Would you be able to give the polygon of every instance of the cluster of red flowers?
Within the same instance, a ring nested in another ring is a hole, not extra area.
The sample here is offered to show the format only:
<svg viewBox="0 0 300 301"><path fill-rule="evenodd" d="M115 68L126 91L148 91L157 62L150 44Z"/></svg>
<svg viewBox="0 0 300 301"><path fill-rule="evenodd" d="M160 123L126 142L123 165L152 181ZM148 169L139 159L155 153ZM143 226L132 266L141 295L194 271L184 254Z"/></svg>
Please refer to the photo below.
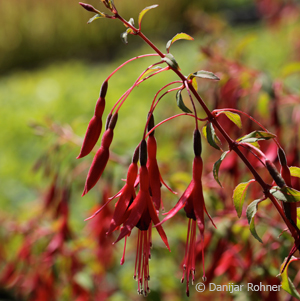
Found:
<svg viewBox="0 0 300 301"><path fill-rule="evenodd" d="M125 237L125 243L124 252L120 263L124 264L125 256L126 240L134 227L138 228L138 237L134 277L138 282L138 292L145 295L150 291L148 283L150 279L149 268L150 249L152 245L151 233L153 225L168 249L170 249L166 235L161 224L176 214L183 207L189 219L186 248L183 267L184 271L183 281L186 276L187 288L187 295L189 295L189 288L190 276L194 282L196 245L196 224L200 231L202 250L202 257L204 257L204 232L205 228L204 211L214 224L205 207L201 180L203 163L201 156L202 149L200 132L197 127L194 132L194 150L195 156L193 164L193 179L188 187L173 209L168 212L164 220L160 222L158 214L162 206L161 189L162 183L171 191L161 177L156 158L157 145L154 133L155 126L153 113L150 109L146 125L148 132L143 138L135 151L128 171L125 185L117 194L109 199L107 203L86 220L94 217L112 200L118 198L107 235L119 229L120 233L115 243ZM102 138L101 145L94 158L86 179L83 195L93 188L103 173L109 158L109 148L113 138L113 131L117 122L118 112L108 114L105 131ZM100 136L105 99L108 84L106 80L101 88L100 97L97 102L95 112L88 126L80 154L77 158L82 158L91 152ZM203 265L203 279L205 279L204 263ZM138 161L140 166L138 169Z"/></svg>

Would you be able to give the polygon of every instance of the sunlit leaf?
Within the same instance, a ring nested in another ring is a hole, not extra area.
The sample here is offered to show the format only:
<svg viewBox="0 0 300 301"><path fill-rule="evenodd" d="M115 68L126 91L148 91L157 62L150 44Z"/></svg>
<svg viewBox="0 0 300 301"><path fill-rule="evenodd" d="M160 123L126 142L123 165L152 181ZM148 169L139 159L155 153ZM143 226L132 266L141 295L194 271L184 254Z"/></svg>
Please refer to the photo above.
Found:
<svg viewBox="0 0 300 301"><path fill-rule="evenodd" d="M287 272L289 264L294 261L298 261L299 259L294 257L293 256L287 264L283 272L283 273L280 274L281 280L281 287L292 296L300 300L300 296L293 283L288 276ZM280 270L282 271L283 267L284 268L287 258L286 258L284 262L282 264Z"/></svg>
<svg viewBox="0 0 300 301"><path fill-rule="evenodd" d="M237 140L237 141L242 142L251 143L263 140L268 140L276 137L276 135L269 132L259 131L255 131L248 134L238 139Z"/></svg>
<svg viewBox="0 0 300 301"><path fill-rule="evenodd" d="M163 59L171 68L176 70L180 70L180 69L177 62L172 54L168 53L168 55L167 53Z"/></svg>
<svg viewBox="0 0 300 301"><path fill-rule="evenodd" d="M140 77L139 81L140 81L145 78L152 73L156 72L162 69L163 68L159 66L155 66L155 67L149 69Z"/></svg>
<svg viewBox="0 0 300 301"><path fill-rule="evenodd" d="M158 5L153 5L149 6L143 9L140 13L138 19L139 28L141 27L141 23L142 19L146 13L147 12L152 9L158 7Z"/></svg>
<svg viewBox="0 0 300 301"><path fill-rule="evenodd" d="M272 193L276 199L286 202L299 202L300 200L300 191L297 190L286 186L281 188L277 186L276 186L270 190L270 193Z"/></svg>
<svg viewBox="0 0 300 301"><path fill-rule="evenodd" d="M89 24L96 20L101 18L105 18L105 14L97 14L95 15L91 18L88 20L87 24Z"/></svg>
<svg viewBox="0 0 300 301"><path fill-rule="evenodd" d="M292 166L290 167L289 167L291 175L291 176L300 178L300 168L298 167Z"/></svg>
<svg viewBox="0 0 300 301"><path fill-rule="evenodd" d="M238 215L238 217L240 217L242 213L243 205L245 200L246 194L247 189L250 184L256 180L252 179L250 181L243 183L239 183L241 184L237 185L235 189L234 188L233 199L234 205Z"/></svg>
<svg viewBox="0 0 300 301"><path fill-rule="evenodd" d="M201 71L198 71L192 74L196 77L207 79L217 80L221 80L216 75L211 72L203 70L199 70Z"/></svg>
<svg viewBox="0 0 300 301"><path fill-rule="evenodd" d="M262 243L262 241L260 237L258 235L256 231L254 220L255 214L257 213L258 205L258 204L261 200L259 199L254 201L247 207L246 213L246 217L247 215L248 222L250 226L250 231L253 236L260 242Z"/></svg>
<svg viewBox="0 0 300 301"><path fill-rule="evenodd" d="M222 113L226 115L232 122L240 128L242 128L242 124L241 120L240 115L237 114L229 111L222 111L218 112L218 114L222 114Z"/></svg>
<svg viewBox="0 0 300 301"><path fill-rule="evenodd" d="M192 111L188 109L185 105L183 101L182 96L181 94L182 90L178 90L177 94L176 92L176 97L177 105L182 111L188 113L192 113Z"/></svg>
<svg viewBox="0 0 300 301"><path fill-rule="evenodd" d="M220 166L222 162L226 156L230 151L225 151L227 152L223 152L219 160L214 163L213 170L213 175L218 184L222 187L222 186L219 180L218 174Z"/></svg>
<svg viewBox="0 0 300 301"><path fill-rule="evenodd" d="M203 135L205 138L206 140L207 138L207 125L205 125L204 127L203 125L202 131Z"/></svg>
<svg viewBox="0 0 300 301"><path fill-rule="evenodd" d="M210 145L218 150L220 150L220 148L218 144L222 144L221 143L215 132L214 128L211 122L209 122L206 128L206 136L207 140Z"/></svg>
<svg viewBox="0 0 300 301"><path fill-rule="evenodd" d="M167 52L169 52L170 46L176 41L181 39L190 40L195 40L192 37L187 34L183 33L179 33L175 35L172 39L167 42L166 46Z"/></svg>
<svg viewBox="0 0 300 301"><path fill-rule="evenodd" d="M300 207L297 207L297 226L300 230Z"/></svg>

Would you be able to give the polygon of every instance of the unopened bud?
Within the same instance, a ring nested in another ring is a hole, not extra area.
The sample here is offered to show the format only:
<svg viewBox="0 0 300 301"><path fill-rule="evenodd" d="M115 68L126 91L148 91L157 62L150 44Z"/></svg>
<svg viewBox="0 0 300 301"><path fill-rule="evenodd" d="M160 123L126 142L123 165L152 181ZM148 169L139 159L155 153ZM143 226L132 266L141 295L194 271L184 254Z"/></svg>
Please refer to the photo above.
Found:
<svg viewBox="0 0 300 301"><path fill-rule="evenodd" d="M280 147L278 149L278 155L281 166L287 166L287 162L286 157L284 150Z"/></svg>
<svg viewBox="0 0 300 301"><path fill-rule="evenodd" d="M115 127L116 123L118 119L118 113L115 113L112 117L109 123L109 126L108 127L113 130Z"/></svg>
<svg viewBox="0 0 300 301"><path fill-rule="evenodd" d="M149 120L148 124L148 128L147 129L149 133L151 130L155 125L154 121L154 117L152 113L149 112L148 116ZM149 135L153 136L154 134L154 129ZM149 119L149 114L151 114L150 117Z"/></svg>
<svg viewBox="0 0 300 301"><path fill-rule="evenodd" d="M113 114L109 113L106 120L105 129L106 131L108 129L110 121L112 117L112 115Z"/></svg>
<svg viewBox="0 0 300 301"><path fill-rule="evenodd" d="M145 140L144 138L141 142L140 147L140 165L142 166L146 166L147 162L147 145Z"/></svg>
<svg viewBox="0 0 300 301"><path fill-rule="evenodd" d="M108 81L104 81L101 88L100 93L100 97L103 97L103 99L106 95L108 87Z"/></svg>
<svg viewBox="0 0 300 301"><path fill-rule="evenodd" d="M92 5L83 3L81 2L78 3L85 9L90 12L93 12L98 13L98 12Z"/></svg>
<svg viewBox="0 0 300 301"><path fill-rule="evenodd" d="M135 164L138 162L139 158L139 147L137 147L134 152L132 159L132 163L136 163Z"/></svg>
<svg viewBox="0 0 300 301"><path fill-rule="evenodd" d="M266 166L269 172L269 173L277 185L281 188L285 186L286 186L286 184L280 173L278 171L273 163L268 159L266 159L265 164L266 162Z"/></svg>
<svg viewBox="0 0 300 301"><path fill-rule="evenodd" d="M194 134L193 140L194 152L195 156L200 157L202 152L202 146L201 137L200 133L198 129L195 129Z"/></svg>

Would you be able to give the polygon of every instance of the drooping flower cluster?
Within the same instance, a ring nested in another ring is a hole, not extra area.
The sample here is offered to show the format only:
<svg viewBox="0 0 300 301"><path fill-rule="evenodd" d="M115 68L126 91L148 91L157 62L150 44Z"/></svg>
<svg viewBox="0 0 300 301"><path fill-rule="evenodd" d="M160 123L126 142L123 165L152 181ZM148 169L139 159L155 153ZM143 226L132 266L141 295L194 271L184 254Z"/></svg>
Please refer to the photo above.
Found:
<svg viewBox="0 0 300 301"><path fill-rule="evenodd" d="M149 268L150 248L152 245L152 226L156 226L155 227L166 246L170 250L167 238L161 224L176 214L183 207L189 220L186 249L184 259L184 274L182 280L186 277L187 281L187 295L189 295L189 290L190 276L194 282L195 269L196 239L196 225L198 224L201 240L203 264L203 272L205 278L204 265L204 211L210 217L207 212L204 202L201 179L202 175L201 140L200 132L197 128L194 133L194 148L195 156L193 164L193 178L190 184L176 205L168 214L162 222L159 221L158 213L162 206L161 189L162 183L172 192L173 192L165 183L161 177L156 158L157 150L157 145L154 133L155 127L153 113L150 109L147 120L146 127L148 131L148 136L144 131L144 136L134 153L131 163L128 170L126 182L122 189L115 195L109 199L107 203L86 220L88 220L94 217L110 202L115 199L118 199L116 204L114 213L108 229L107 235L117 230L121 231L115 243L124 238L125 242L123 255L120 263L123 264L125 260L126 241L134 227L138 228L138 232L137 247L134 277L138 282L138 293L146 295L150 291L148 283L150 279ZM109 159L109 148L113 137L113 133L117 120L118 112L113 113L115 114L110 113L108 119L105 132L102 138L101 145L94 158L87 177L83 195L84 195L95 185L101 176ZM83 144L81 154L86 149L93 149L90 145L94 145L94 141L98 140L99 132L91 130L89 125ZM100 92L104 100L103 86ZM140 189L136 192L138 185ZM137 166L139 161L140 167Z"/></svg>

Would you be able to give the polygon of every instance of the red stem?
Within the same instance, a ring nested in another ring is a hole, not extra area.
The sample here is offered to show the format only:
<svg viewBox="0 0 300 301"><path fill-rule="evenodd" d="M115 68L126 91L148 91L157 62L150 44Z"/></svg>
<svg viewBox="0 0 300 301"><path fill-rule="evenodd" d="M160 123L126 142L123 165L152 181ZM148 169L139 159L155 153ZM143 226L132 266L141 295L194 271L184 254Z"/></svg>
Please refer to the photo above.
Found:
<svg viewBox="0 0 300 301"><path fill-rule="evenodd" d="M192 93L196 98L203 109L207 115L209 121L217 128L220 133L225 139L229 145L229 149L234 151L241 159L248 168L253 175L255 179L261 186L266 197L268 197L272 202L281 216L288 227L291 233L295 240L298 240L298 236L296 231L290 223L286 217L281 207L275 198L270 192L271 186L264 181L252 165L244 155L238 148L238 143L231 139L227 133L216 119L214 114L209 110L205 103L195 89L190 81L178 70L173 69L170 65L170 67L178 76L182 81L184 85L188 84L187 85ZM133 30L135 34L140 36L161 58L166 57L145 35L117 14L114 16L119 19L125 25ZM173 119L168 117L164 122L168 120ZM183 115L188 115L187 113Z"/></svg>

